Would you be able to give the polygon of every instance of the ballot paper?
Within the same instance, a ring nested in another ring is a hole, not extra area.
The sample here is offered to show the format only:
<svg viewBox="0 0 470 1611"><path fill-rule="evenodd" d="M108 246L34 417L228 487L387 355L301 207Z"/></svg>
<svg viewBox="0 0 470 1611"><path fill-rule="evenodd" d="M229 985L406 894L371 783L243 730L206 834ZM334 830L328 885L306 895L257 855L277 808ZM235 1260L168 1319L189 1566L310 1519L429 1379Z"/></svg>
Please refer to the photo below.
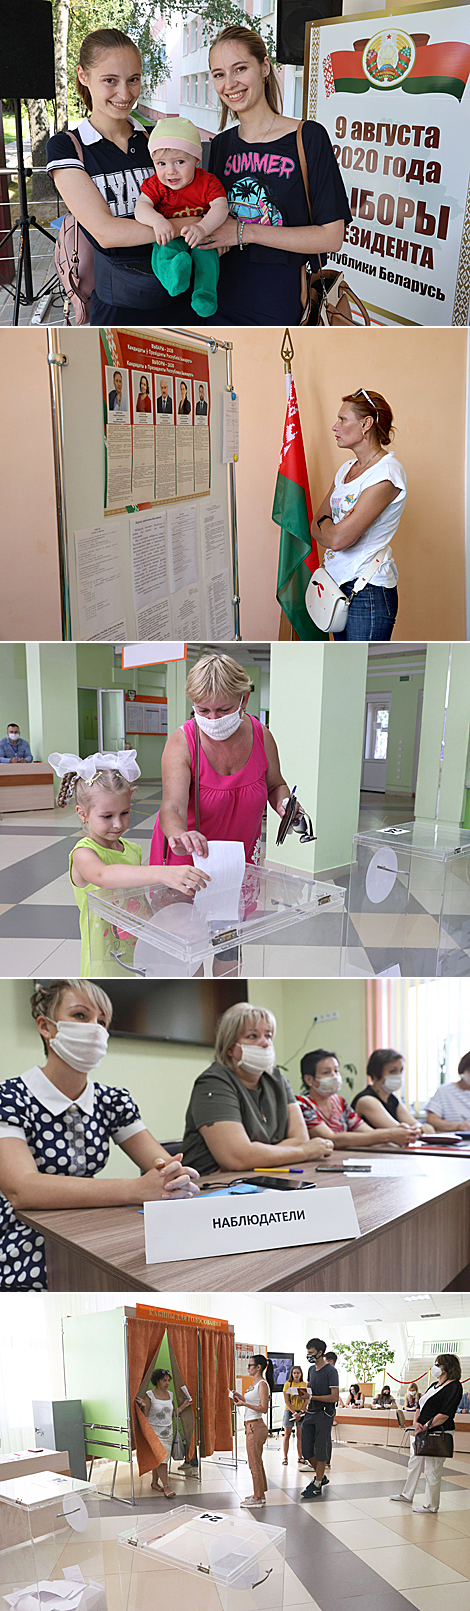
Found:
<svg viewBox="0 0 470 1611"><path fill-rule="evenodd" d="M76 1565L63 1569L64 1579L50 1580L41 1580L16 1590L12 1594L3 1596L13 1611L106 1611L106 1600L105 1591L102 1585L92 1580L87 1583L83 1576L80 1567Z"/></svg>
<svg viewBox="0 0 470 1611"><path fill-rule="evenodd" d="M210 922L220 921L224 923L237 921L239 916L240 892L245 870L245 853L243 843L238 841L209 841L209 856L202 857L193 852L194 866L205 872L211 881L205 888L198 891L194 901L194 908Z"/></svg>

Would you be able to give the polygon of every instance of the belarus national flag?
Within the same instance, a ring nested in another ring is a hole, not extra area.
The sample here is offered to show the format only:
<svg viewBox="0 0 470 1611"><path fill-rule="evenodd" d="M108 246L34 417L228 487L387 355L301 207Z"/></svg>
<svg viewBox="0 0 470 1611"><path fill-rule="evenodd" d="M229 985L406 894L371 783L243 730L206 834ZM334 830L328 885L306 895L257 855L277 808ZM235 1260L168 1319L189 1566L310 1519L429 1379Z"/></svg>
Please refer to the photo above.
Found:
<svg viewBox="0 0 470 1611"><path fill-rule="evenodd" d="M287 375L288 390L286 418L273 506L272 518L281 528L277 585L277 600L300 639L325 639L328 635L321 632L315 625L305 608L305 593L312 574L319 564L317 548L311 537L310 529L313 516L297 399L292 375Z"/></svg>
<svg viewBox="0 0 470 1611"><path fill-rule="evenodd" d="M380 83L377 87L385 92L396 89L411 94L447 93L461 101L470 72L470 46L467 42L450 41L417 47L413 66L407 76L396 84ZM327 99L332 94L341 92L362 94L375 87L364 74L362 49L331 52L323 61L323 72Z"/></svg>

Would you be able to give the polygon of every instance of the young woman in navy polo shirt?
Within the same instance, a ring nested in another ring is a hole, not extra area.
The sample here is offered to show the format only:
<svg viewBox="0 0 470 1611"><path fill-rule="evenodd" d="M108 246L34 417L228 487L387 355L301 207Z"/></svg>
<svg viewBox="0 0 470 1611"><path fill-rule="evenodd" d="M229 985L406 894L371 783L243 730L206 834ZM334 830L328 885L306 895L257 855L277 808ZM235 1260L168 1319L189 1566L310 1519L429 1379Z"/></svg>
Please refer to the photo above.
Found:
<svg viewBox="0 0 470 1611"><path fill-rule="evenodd" d="M91 302L90 323L108 325L194 322L189 294L170 298L151 271L151 253L154 243L154 231L134 220L134 209L143 181L155 173L144 128L130 114L141 93L141 55L132 39L117 29L102 29L88 35L81 45L77 74L76 87L90 114L74 130L82 150L81 160L67 131L53 136L47 145L47 165L62 198L95 249L95 287Z"/></svg>

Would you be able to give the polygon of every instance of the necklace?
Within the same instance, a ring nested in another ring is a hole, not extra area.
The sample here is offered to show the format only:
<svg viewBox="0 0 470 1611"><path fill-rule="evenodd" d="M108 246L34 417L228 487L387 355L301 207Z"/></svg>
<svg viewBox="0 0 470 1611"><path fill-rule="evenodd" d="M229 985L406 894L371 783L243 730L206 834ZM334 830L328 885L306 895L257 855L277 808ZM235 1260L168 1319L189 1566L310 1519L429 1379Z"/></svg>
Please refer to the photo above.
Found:
<svg viewBox="0 0 470 1611"><path fill-rule="evenodd" d="M276 112L274 112L273 116L269 125L267 129L262 133L251 137L250 143L256 143L257 141L261 142L266 139L270 132L274 124L276 117Z"/></svg>

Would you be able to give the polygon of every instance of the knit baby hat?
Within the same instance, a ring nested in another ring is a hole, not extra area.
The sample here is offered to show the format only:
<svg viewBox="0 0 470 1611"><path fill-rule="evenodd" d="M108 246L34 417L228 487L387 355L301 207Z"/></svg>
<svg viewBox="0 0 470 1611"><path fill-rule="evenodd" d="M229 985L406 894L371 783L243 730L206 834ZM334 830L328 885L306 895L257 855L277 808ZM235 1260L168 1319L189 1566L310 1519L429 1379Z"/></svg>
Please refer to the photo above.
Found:
<svg viewBox="0 0 470 1611"><path fill-rule="evenodd" d="M202 153L201 139L198 130L190 120L180 117L160 118L149 136L149 150L152 154L157 150L167 149L180 151L200 161Z"/></svg>

